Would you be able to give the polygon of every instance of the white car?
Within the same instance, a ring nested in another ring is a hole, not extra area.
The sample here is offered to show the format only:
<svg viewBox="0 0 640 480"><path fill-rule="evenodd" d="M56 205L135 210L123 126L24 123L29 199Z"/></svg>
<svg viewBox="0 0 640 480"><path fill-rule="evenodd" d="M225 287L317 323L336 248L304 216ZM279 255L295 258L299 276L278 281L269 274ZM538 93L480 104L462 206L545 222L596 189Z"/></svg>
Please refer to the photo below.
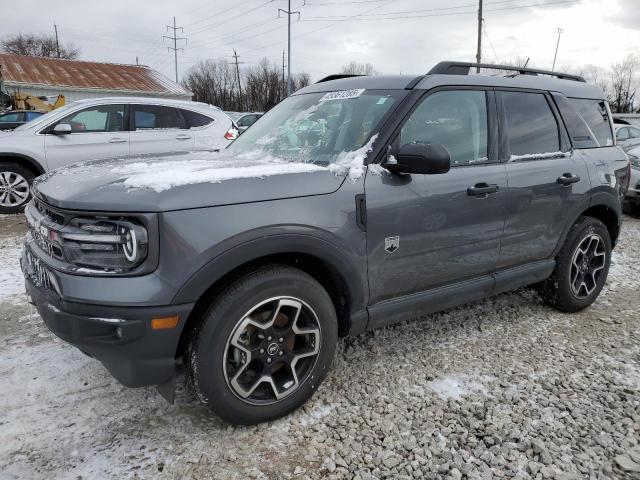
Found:
<svg viewBox="0 0 640 480"><path fill-rule="evenodd" d="M10 132L0 134L0 214L20 212L30 198L30 185L35 177L55 168L75 162L152 153L204 150L221 150L237 137L238 131L231 119L221 109L203 103L175 100L147 98L116 97L76 101L53 111Z"/></svg>

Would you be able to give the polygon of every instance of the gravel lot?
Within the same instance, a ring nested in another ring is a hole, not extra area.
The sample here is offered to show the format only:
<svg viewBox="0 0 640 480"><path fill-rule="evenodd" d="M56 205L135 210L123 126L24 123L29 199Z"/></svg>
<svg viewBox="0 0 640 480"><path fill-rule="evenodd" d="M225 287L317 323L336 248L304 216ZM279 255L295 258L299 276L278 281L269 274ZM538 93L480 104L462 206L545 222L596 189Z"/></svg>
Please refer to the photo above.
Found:
<svg viewBox="0 0 640 480"><path fill-rule="evenodd" d="M327 478L381 479L386 478L539 478L640 478L640 322L637 313L640 302L640 219L627 217L606 288L594 306L578 315L561 314L543 305L533 290L525 289L341 342L331 375L310 403L285 419L255 427L234 428L212 417L182 389L174 406L167 403L152 388L132 390L120 386L98 363L52 336L24 300L17 260L24 223L21 217L0 217L0 478L160 478L164 479Z"/></svg>

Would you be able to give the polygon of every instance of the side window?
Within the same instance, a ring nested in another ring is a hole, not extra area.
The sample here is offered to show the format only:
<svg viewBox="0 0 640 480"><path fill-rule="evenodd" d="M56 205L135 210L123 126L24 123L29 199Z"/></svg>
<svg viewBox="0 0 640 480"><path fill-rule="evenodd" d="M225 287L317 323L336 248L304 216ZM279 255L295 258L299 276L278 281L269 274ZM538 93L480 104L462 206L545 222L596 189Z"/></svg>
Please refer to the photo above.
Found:
<svg viewBox="0 0 640 480"><path fill-rule="evenodd" d="M0 116L0 122L6 122L4 123L14 122L18 122L22 121L22 113L18 112L13 112L15 113L10 113Z"/></svg>
<svg viewBox="0 0 640 480"><path fill-rule="evenodd" d="M172 129L184 128L182 122L175 108L155 105L134 105L134 126L135 130Z"/></svg>
<svg viewBox="0 0 640 480"><path fill-rule="evenodd" d="M544 95L536 93L516 92L501 92L506 118L508 138L511 156L516 156L556 152L560 150L560 141L558 125L550 107Z"/></svg>
<svg viewBox="0 0 640 480"><path fill-rule="evenodd" d="M640 129L634 127L629 127L628 130L630 139L631 138L640 138Z"/></svg>
<svg viewBox="0 0 640 480"><path fill-rule="evenodd" d="M40 117L42 114L43 113L35 112L26 112L26 121L30 121Z"/></svg>
<svg viewBox="0 0 640 480"><path fill-rule="evenodd" d="M244 115L246 116L242 117L238 123L238 126L243 127L248 127L254 124L257 119L257 115Z"/></svg>
<svg viewBox="0 0 640 480"><path fill-rule="evenodd" d="M630 138L629 131L629 129L625 127L626 128L621 128L617 130L616 135L616 139L619 140L626 140Z"/></svg>
<svg viewBox="0 0 640 480"><path fill-rule="evenodd" d="M402 128L400 136L400 146L411 143L440 143L450 152L452 166L457 166L488 162L488 133L486 93L482 91L464 90L439 91L428 96L415 110Z"/></svg>
<svg viewBox="0 0 640 480"><path fill-rule="evenodd" d="M181 113L190 128L201 127L213 123L215 123L216 119L207 116L199 113L188 110L181 109Z"/></svg>
<svg viewBox="0 0 640 480"><path fill-rule="evenodd" d="M89 133L116 132L124 130L124 113L125 109L124 105L102 105L88 108L71 114L59 121L58 123L66 123L70 125L73 133Z"/></svg>
<svg viewBox="0 0 640 480"><path fill-rule="evenodd" d="M605 101L599 100L570 98L569 100L574 108L583 118L592 131L601 147L613 145L613 136Z"/></svg>

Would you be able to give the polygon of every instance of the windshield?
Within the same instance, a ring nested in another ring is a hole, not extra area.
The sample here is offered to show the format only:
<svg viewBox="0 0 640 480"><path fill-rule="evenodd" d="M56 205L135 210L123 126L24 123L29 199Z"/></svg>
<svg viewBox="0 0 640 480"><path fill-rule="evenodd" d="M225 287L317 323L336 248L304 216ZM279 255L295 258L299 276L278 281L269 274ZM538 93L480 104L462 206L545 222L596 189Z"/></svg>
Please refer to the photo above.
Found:
<svg viewBox="0 0 640 480"><path fill-rule="evenodd" d="M342 153L356 150L364 146L380 127L381 121L392 108L405 95L404 91L379 91L351 90L335 92L296 95L286 99L267 113L228 147L229 152L254 156L266 155L290 161L327 165L336 160Z"/></svg>

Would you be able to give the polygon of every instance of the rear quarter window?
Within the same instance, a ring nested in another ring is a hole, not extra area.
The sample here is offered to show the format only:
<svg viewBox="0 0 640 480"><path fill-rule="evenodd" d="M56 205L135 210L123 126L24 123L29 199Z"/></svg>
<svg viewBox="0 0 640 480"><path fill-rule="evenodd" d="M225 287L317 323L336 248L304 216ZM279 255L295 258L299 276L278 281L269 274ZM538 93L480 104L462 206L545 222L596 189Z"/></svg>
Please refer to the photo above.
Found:
<svg viewBox="0 0 640 480"><path fill-rule="evenodd" d="M215 122L215 118L212 118L202 114L188 110L181 109L181 113L190 128L195 128L205 126Z"/></svg>
<svg viewBox="0 0 640 480"><path fill-rule="evenodd" d="M576 111L584 120L592 132L601 147L613 146L613 134L607 106L605 100L569 98L569 102Z"/></svg>

